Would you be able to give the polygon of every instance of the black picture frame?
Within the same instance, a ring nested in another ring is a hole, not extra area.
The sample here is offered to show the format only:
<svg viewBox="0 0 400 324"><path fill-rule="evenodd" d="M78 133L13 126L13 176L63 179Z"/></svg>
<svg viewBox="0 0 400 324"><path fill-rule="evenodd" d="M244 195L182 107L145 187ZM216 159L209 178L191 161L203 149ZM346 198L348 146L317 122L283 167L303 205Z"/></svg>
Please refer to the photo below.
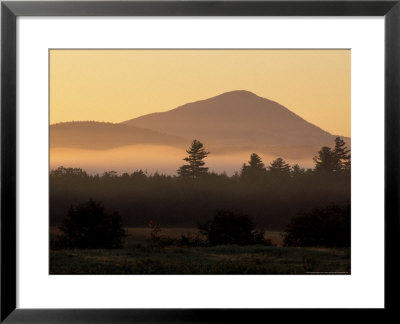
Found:
<svg viewBox="0 0 400 324"><path fill-rule="evenodd" d="M1 1L1 8L1 316L0 321L7 323L150 323L249 322L258 322L258 317L270 320L267 316L280 315L279 321L285 320L295 312L297 317L315 318L319 316L342 317L344 311L347 317L351 313L366 316L370 319L379 318L382 322L382 317L396 311L398 302L396 296L399 290L398 269L395 265L398 253L400 225L399 210L400 111L400 0L384 1L320 1L280 1L255 1L28 1ZM16 193L17 188L16 177L16 53L16 19L20 16L385 16L385 305L384 309L367 310L293 309L289 313L287 309L128 309L16 309Z"/></svg>

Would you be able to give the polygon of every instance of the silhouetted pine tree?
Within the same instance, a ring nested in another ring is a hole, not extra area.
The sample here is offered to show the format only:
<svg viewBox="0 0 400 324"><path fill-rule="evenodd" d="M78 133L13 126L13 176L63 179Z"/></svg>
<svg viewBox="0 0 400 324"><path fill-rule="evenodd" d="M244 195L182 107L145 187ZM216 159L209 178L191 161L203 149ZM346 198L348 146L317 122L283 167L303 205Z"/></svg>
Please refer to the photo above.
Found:
<svg viewBox="0 0 400 324"><path fill-rule="evenodd" d="M305 169L300 167L299 164L296 164L292 166L291 174L293 178L299 177L300 176L305 175L306 171Z"/></svg>
<svg viewBox="0 0 400 324"><path fill-rule="evenodd" d="M250 161L249 159L248 164L249 165L243 164L241 171L241 177L249 179L253 179L260 178L264 177L266 174L266 169L262 160L256 153L252 153L250 157Z"/></svg>
<svg viewBox="0 0 400 324"><path fill-rule="evenodd" d="M283 159L279 157L272 162L269 167L269 174L274 178L280 178L278 179L286 178L290 177L290 165L283 160Z"/></svg>
<svg viewBox="0 0 400 324"><path fill-rule="evenodd" d="M181 166L176 172L182 177L189 177L195 179L207 173L208 171L208 167L204 167L205 164L204 159L211 153L206 151L202 143L198 140L194 139L190 147L185 151L190 155L182 159L188 163L188 164Z"/></svg>
<svg viewBox="0 0 400 324"><path fill-rule="evenodd" d="M330 148L326 146L325 146L321 148L321 149L313 159L315 163L315 172L327 175L336 173L340 168L340 160L334 151Z"/></svg>
<svg viewBox="0 0 400 324"><path fill-rule="evenodd" d="M343 171L349 171L350 169L350 162L351 158L350 151L347 147L345 142L344 142L342 138L336 136L335 141L335 145L334 152L339 160L340 168Z"/></svg>

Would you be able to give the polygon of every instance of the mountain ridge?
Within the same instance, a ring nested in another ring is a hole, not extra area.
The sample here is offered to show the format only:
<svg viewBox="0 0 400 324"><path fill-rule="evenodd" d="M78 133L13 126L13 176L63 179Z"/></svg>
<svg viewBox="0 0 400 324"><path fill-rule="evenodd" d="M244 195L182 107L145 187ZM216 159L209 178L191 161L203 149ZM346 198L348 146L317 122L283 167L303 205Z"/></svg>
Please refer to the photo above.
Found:
<svg viewBox="0 0 400 324"><path fill-rule="evenodd" d="M50 125L50 146L55 147L72 147L90 149L105 149L138 144L163 145L178 147L188 146L194 138L201 140L206 146L216 150L237 149L245 147L249 149L258 149L276 147L318 147L326 145L331 146L336 136L307 121L279 103L269 99L261 97L247 90L234 90L212 97L184 104L168 111L151 113L118 123L83 121L64 122ZM349 143L351 138L344 137Z"/></svg>
<svg viewBox="0 0 400 324"><path fill-rule="evenodd" d="M102 122L92 121L73 121L69 122L63 122L50 125L50 147L69 147L85 149L110 149L118 147L139 144L171 145L176 146L184 146L186 141L178 137L150 130L137 127L124 125L119 123Z"/></svg>
<svg viewBox="0 0 400 324"><path fill-rule="evenodd" d="M245 145L252 144L257 146L262 145L312 145L330 142L333 135L317 126L305 120L282 105L269 99L261 97L246 90L234 90L210 98L188 103L167 111L148 114L122 122L123 124L155 130L185 138L189 137L202 139L216 145L225 145L233 141L238 141L237 145ZM198 126L208 124L205 126Z"/></svg>

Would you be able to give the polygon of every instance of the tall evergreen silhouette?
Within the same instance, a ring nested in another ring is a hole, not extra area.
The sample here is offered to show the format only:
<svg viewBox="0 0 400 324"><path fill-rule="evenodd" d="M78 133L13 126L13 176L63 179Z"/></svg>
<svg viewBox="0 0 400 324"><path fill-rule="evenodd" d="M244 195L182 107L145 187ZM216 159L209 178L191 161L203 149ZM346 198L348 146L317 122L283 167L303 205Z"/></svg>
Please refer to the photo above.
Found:
<svg viewBox="0 0 400 324"><path fill-rule="evenodd" d="M183 160L187 162L187 164L181 166L176 172L182 177L187 177L195 179L207 173L208 171L208 167L204 167L205 164L204 159L211 153L206 151L202 143L195 139L191 142L191 146L185 151L189 154Z"/></svg>
<svg viewBox="0 0 400 324"><path fill-rule="evenodd" d="M266 169L264 164L262 161L261 157L255 153L252 153L248 162L248 164L243 164L241 171L241 175L243 178L254 179L259 178L265 176L266 172Z"/></svg>
<svg viewBox="0 0 400 324"><path fill-rule="evenodd" d="M350 162L351 158L350 151L347 147L346 144L342 138L336 136L335 141L335 145L334 152L336 155L339 161L339 165L341 170L344 171L349 171L350 169Z"/></svg>
<svg viewBox="0 0 400 324"><path fill-rule="evenodd" d="M338 157L332 149L326 146L325 146L321 148L321 149L313 159L313 160L315 164L315 171L320 174L324 174L326 175L334 173L340 168L339 161Z"/></svg>
<svg viewBox="0 0 400 324"><path fill-rule="evenodd" d="M347 147L344 141L339 137L335 137L335 146L333 149L326 146L322 147L321 149L313 159L315 164L315 172L322 174L333 174L341 172L350 170L350 151Z"/></svg>
<svg viewBox="0 0 400 324"><path fill-rule="evenodd" d="M291 173L292 177L296 178L297 177L305 175L306 171L305 169L299 166L299 164L295 163L292 167Z"/></svg>
<svg viewBox="0 0 400 324"><path fill-rule="evenodd" d="M281 178L285 178L290 176L290 165L283 160L283 159L279 157L273 161L272 162L269 167L269 172L272 177Z"/></svg>

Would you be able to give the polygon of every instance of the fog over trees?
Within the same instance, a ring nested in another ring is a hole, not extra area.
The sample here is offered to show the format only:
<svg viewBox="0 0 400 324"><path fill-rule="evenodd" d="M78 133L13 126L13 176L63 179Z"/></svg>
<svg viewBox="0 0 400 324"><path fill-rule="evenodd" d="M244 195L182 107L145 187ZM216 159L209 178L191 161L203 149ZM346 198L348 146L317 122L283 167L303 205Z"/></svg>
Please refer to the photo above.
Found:
<svg viewBox="0 0 400 324"><path fill-rule="evenodd" d="M335 139L334 147L322 147L314 157L315 165L313 169L303 169L298 164L290 165L281 158L277 158L266 165L260 156L256 153L251 154L248 162L243 164L234 175L228 176L223 173L216 173L207 168L207 156L212 153L208 152L205 144L195 138L183 158L186 163L179 167L175 176L157 173L149 174L142 170L120 174L115 171L107 171L102 174L89 175L84 169L60 167L50 172L50 211L51 225L56 226L60 225L72 204L81 203L91 199L103 202L108 208L119 212L126 226L147 226L149 221L155 220L163 226L183 227L187 226L194 227L210 218L216 210L231 210L251 215L257 224L262 225L269 229L283 229L294 216L318 208L324 207L330 203L344 204L350 202L350 152L340 137Z"/></svg>

